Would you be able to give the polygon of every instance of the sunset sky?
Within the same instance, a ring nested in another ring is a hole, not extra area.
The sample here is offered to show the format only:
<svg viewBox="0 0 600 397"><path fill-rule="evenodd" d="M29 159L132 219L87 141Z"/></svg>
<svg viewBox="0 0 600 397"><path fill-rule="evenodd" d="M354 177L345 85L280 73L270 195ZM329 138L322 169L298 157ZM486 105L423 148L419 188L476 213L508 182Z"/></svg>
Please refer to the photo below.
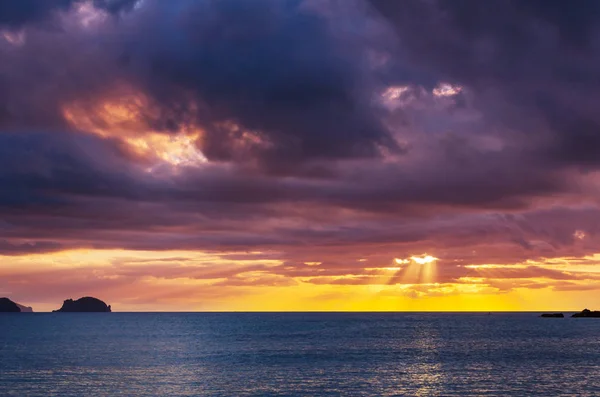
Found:
<svg viewBox="0 0 600 397"><path fill-rule="evenodd" d="M59 308L64 299L91 295L109 302L115 311L310 310L488 311L501 310L578 310L600 304L600 2L581 0L577 9L568 1L302 0L18 0L0 0L0 294L42 312Z"/></svg>

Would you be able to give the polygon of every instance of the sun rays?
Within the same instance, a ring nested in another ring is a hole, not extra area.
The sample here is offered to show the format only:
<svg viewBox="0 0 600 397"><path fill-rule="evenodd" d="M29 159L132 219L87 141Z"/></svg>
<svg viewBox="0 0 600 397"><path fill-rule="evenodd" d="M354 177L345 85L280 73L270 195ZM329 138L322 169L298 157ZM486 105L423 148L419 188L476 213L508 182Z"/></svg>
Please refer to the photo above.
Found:
<svg viewBox="0 0 600 397"><path fill-rule="evenodd" d="M414 255L404 259L402 258L395 258L394 263L399 266L392 268L396 270L394 274L388 279L388 284L415 284L432 283L436 281L437 271L437 262L439 258L426 254L420 255Z"/></svg>

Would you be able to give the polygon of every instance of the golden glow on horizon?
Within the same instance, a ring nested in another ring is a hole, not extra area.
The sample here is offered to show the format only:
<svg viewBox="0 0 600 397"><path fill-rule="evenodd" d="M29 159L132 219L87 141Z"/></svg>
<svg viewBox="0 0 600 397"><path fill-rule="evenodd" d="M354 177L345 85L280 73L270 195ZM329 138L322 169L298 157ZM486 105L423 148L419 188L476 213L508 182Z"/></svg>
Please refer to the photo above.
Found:
<svg viewBox="0 0 600 397"><path fill-rule="evenodd" d="M400 266L357 268L355 273L333 275L329 272L321 274L322 265L307 261L305 267L313 270L313 274L294 275L296 269L273 257L274 252L236 252L210 253L191 251L143 251L82 249L54 253L17 256L0 256L0 291L41 311L54 309L64 298L88 295L97 295L109 302L118 310L148 311L159 310L245 310L254 311L289 310L293 311L314 310L420 311L501 310L579 310L589 304L589 298L600 274L599 255L587 257L587 264L578 264L588 273L574 274L572 279L552 279L543 273L516 278L513 274L504 279L501 272L459 277L445 281L438 280L435 256L429 255L414 256ZM462 268L477 270L525 269L533 263L514 265L467 265ZM564 266L562 261L583 262L586 258L555 258L551 264L535 263L536 267L548 269Z"/></svg>
<svg viewBox="0 0 600 397"><path fill-rule="evenodd" d="M196 251L177 250L157 251L134 251L119 249L100 250L96 249L75 249L51 253L22 255L18 256L0 256L0 261L12 264L23 265L35 270L49 266L68 269L104 266L108 267L123 263L132 266L143 264L169 263L183 263L196 266L209 264L218 265L237 265L260 264L267 266L273 266L281 264L281 260L271 259L265 259L260 256L261 252L247 252L248 259L229 259L228 256L239 255L238 251L219 253Z"/></svg>
<svg viewBox="0 0 600 397"><path fill-rule="evenodd" d="M465 268L472 269L503 269L509 267L514 269L519 268L525 268L528 266L524 264L509 264L505 265L497 264L478 264L476 265L466 265L462 266Z"/></svg>

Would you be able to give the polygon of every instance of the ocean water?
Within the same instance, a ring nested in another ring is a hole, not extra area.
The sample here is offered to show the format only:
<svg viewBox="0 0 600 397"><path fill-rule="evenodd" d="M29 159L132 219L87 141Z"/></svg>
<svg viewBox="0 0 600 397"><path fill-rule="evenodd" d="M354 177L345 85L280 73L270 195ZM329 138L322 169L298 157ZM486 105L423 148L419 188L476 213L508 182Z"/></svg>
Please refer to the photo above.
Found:
<svg viewBox="0 0 600 397"><path fill-rule="evenodd" d="M359 313L80 313L36 313L32 314L0 314L0 396L276 396L398 396L518 396L539 395L600 396L600 319L542 319L531 313L457 314Z"/></svg>

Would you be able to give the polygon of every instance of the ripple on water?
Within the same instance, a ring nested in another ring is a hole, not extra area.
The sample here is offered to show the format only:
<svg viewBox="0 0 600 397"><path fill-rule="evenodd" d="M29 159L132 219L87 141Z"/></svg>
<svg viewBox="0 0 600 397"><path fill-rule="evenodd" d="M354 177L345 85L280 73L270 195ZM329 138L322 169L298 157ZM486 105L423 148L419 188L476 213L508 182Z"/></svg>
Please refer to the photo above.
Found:
<svg viewBox="0 0 600 397"><path fill-rule="evenodd" d="M507 396L540 395L600 396L600 321L571 319L549 321L530 314L498 314L490 317L473 314L420 314L298 313L282 314L152 313L74 314L39 314L25 315L0 315L0 396L96 396L295 395L424 395L462 396L467 395Z"/></svg>

